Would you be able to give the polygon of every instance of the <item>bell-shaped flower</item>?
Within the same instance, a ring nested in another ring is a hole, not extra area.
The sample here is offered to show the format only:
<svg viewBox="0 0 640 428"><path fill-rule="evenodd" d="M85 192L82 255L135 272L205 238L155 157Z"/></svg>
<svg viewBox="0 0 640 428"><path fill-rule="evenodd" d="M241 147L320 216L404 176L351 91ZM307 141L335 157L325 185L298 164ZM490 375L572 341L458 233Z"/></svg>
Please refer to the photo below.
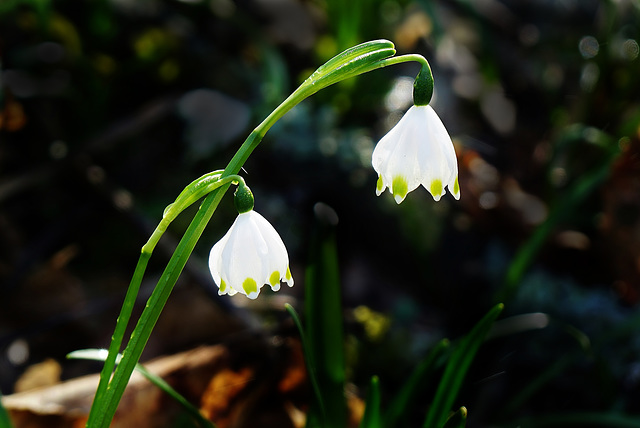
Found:
<svg viewBox="0 0 640 428"><path fill-rule="evenodd" d="M219 295L241 293L252 299L257 298L261 289L264 284L269 284L274 292L279 290L281 281L285 282L291 287L294 283L289 267L289 261L287 251L281 238L271 224L263 216L252 210L240 214L224 237L214 245L210 253L209 262L209 267L214 280L219 289Z"/></svg>
<svg viewBox="0 0 640 428"><path fill-rule="evenodd" d="M449 192L458 200L460 195L456 154L450 137L443 124L431 106L427 105L413 105L401 119L395 127L384 136L376 146L372 156L372 166L378 174L376 192L378 196L388 187L397 203L401 203L409 192L416 189L421 183L432 195L437 202L445 193L445 186L449 187Z"/></svg>

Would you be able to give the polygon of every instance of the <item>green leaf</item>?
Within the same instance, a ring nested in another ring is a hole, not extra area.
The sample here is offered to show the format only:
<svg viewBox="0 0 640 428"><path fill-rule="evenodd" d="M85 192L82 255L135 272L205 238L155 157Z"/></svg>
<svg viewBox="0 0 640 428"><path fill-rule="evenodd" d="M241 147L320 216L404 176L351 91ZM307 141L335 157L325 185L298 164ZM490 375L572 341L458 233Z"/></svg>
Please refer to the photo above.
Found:
<svg viewBox="0 0 640 428"><path fill-rule="evenodd" d="M366 401L365 406L365 411L359 427L362 428L383 428L383 423L381 413L381 397L379 384L379 380L377 376L373 376L371 379Z"/></svg>
<svg viewBox="0 0 640 428"><path fill-rule="evenodd" d="M428 412L423 426L426 428L435 428L443 426L447 419L452 406L457 396L469 368L480 346L495 320L503 309L503 304L498 304L490 310L462 340L456 346L448 363Z"/></svg>
<svg viewBox="0 0 640 428"><path fill-rule="evenodd" d="M166 302L199 238L218 205L229 184L215 190L206 197L180 242L147 302L145 307L132 333L129 341L122 355L122 360L116 368L110 381L101 394L96 396L92 405L87 425L93 428L105 428L109 426L112 420L130 377L137 364L154 327ZM128 297L135 282L139 288L139 281L144 272L144 266L140 270L140 278L136 279L145 253L143 252L127 295ZM114 354L118 349L112 341L109 350L109 361L115 358ZM110 373L103 369L98 392ZM228 168L235 168L233 158ZM116 329L121 325L127 325L119 320ZM146 254L147 261L150 254Z"/></svg>
<svg viewBox="0 0 640 428"><path fill-rule="evenodd" d="M150 372L143 365L136 364L135 369L156 386L172 398L184 408L201 427L206 428L215 428L214 424L203 416L198 409L174 389L162 378ZM103 361L107 358L108 352L106 349L85 349L74 351L66 355L68 359L81 359L88 360ZM116 363L120 362L122 356L118 355L116 359Z"/></svg>
<svg viewBox="0 0 640 428"><path fill-rule="evenodd" d="M420 394L428 384L435 372L442 364L441 360L446 351L450 349L450 344L448 339L442 339L428 354L415 369L391 403L385 415L385 425L389 427L395 427L402 426L403 417L407 415L418 399Z"/></svg>
<svg viewBox="0 0 640 428"><path fill-rule="evenodd" d="M323 400L321 392L319 388L316 374L315 363L313 360L313 355L309 349L309 344L303 327L299 317L294 308L290 304L286 303L285 308L292 318L299 332L302 346L305 357L305 363L307 371L315 396L315 398L320 409L321 414L325 413Z"/></svg>
<svg viewBox="0 0 640 428"><path fill-rule="evenodd" d="M396 52L393 43L387 40L376 40L363 43L348 49L337 55L321 66L304 81L299 90L307 96L317 92L322 89L334 84L367 72L377 68L376 64L383 60L394 56Z"/></svg>
<svg viewBox="0 0 640 428"><path fill-rule="evenodd" d="M337 70L355 62L361 61L361 59L378 52L389 52L393 49L393 53L387 56L393 56L395 52L394 44L390 41L382 39L378 40L368 41L347 49L329 60L317 69L312 76L314 79L321 78Z"/></svg>
<svg viewBox="0 0 640 428"><path fill-rule="evenodd" d="M310 408L307 426L317 426L339 428L347 425L346 401L344 393L345 377L345 362L342 317L341 292L334 226L335 213L328 206L316 210L319 217L325 212L327 219L320 218L312 242L311 257L306 274L305 302L306 316L306 335L308 342L309 353L315 366L318 385L321 392L325 411L322 415L318 402Z"/></svg>
<svg viewBox="0 0 640 428"><path fill-rule="evenodd" d="M452 414L447 421L444 426L444 428L463 428L466 426L467 414L467 410L465 407L461 407L458 411Z"/></svg>

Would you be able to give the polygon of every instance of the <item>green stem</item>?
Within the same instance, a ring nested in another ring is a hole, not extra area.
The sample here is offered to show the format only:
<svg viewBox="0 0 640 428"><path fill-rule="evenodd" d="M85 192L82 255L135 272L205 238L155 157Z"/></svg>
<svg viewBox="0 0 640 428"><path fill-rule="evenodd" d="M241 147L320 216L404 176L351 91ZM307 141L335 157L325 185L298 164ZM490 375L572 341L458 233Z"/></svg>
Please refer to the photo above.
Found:
<svg viewBox="0 0 640 428"><path fill-rule="evenodd" d="M99 403L103 410L97 417L99 419L93 422L90 416L87 426L106 427L112 420L121 397L132 373L138 361L165 304L176 282L205 227L230 184L228 184L208 194L175 251L146 305L123 353L122 359L115 371L112 379L102 397L105 403Z"/></svg>
<svg viewBox="0 0 640 428"><path fill-rule="evenodd" d="M124 300L124 302L116 322L116 326L110 344L107 358L100 374L100 380L91 409L87 425L90 426L90 422L99 408L98 403L101 403L115 366L117 356L120 350L125 333L139 290L144 273L151 255L151 251L145 251L144 246L136 267Z"/></svg>
<svg viewBox="0 0 640 428"><path fill-rule="evenodd" d="M151 236L147 243L142 247L141 254L128 289L121 311L117 319L116 325L109 348L109 352L100 375L100 381L94 399L94 403L99 403L102 399L114 369L116 357L120 350L126 329L131 316L148 262L157 243L171 222L185 209L196 201L216 188L231 182L238 182L245 183L241 176L231 175L224 179L220 178L222 171L215 171L201 177L190 184L178 197L175 202L165 209L162 220ZM96 406L92 406L92 411L95 411Z"/></svg>

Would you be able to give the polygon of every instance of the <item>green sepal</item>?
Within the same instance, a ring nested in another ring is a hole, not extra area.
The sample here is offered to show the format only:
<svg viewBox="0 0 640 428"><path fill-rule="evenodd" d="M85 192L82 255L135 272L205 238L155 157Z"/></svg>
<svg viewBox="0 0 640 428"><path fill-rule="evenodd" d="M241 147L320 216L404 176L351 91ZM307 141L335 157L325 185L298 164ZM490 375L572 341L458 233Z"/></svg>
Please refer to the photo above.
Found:
<svg viewBox="0 0 640 428"><path fill-rule="evenodd" d="M252 210L254 206L254 199L253 195L251 191L247 185L243 183L239 183L238 187L234 195L234 203L237 210L239 214L243 214Z"/></svg>
<svg viewBox="0 0 640 428"><path fill-rule="evenodd" d="M424 62L420 71L415 79L413 87L413 93L414 105L419 106L425 106L429 104L432 98L434 85L433 76L428 62Z"/></svg>

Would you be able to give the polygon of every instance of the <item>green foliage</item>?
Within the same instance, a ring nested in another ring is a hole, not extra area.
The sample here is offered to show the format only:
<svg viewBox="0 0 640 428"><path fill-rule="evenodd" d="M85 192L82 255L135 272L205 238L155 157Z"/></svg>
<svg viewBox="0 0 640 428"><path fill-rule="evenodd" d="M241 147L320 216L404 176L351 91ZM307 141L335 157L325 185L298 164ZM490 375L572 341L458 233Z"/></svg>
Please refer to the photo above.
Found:
<svg viewBox="0 0 640 428"><path fill-rule="evenodd" d="M384 426L381 412L381 394L378 376L373 376L371 379L365 405L365 411L359 426L361 428L381 428Z"/></svg>
<svg viewBox="0 0 640 428"><path fill-rule="evenodd" d="M385 426L392 427L407 426L406 416L410 414L410 410L416 406L423 395L426 387L430 383L436 372L440 368L444 362L444 357L447 351L450 351L450 343L448 339L442 339L417 366L399 391L390 403L385 415Z"/></svg>
<svg viewBox="0 0 640 428"><path fill-rule="evenodd" d="M321 415L325 415L325 409L323 395L318 382L316 371L316 364L314 359L314 355L311 351L309 341L307 340L305 330L296 311L288 302L285 306L286 310L292 318L300 336L302 346L305 357L305 364L310 382L313 389L315 401L316 399L317 412Z"/></svg>
<svg viewBox="0 0 640 428"><path fill-rule="evenodd" d="M341 290L337 251L335 240L335 227L329 215L318 220L311 250L311 254L307 269L305 291L306 334L311 361L315 367L315 375L324 406L324 413L318 402L309 410L307 427L345 427L347 422L346 401L344 394L345 380L345 361Z"/></svg>
<svg viewBox="0 0 640 428"><path fill-rule="evenodd" d="M464 428L466 425L467 415L467 411L465 407L461 407L460 409L451 415L445 424L443 428Z"/></svg>
<svg viewBox="0 0 640 428"><path fill-rule="evenodd" d="M483 317L467 335L456 345L448 362L446 368L428 412L423 426L426 428L441 427L447 421L449 413L461 387L467 372L480 346L492 325L503 309L503 304L498 304Z"/></svg>

